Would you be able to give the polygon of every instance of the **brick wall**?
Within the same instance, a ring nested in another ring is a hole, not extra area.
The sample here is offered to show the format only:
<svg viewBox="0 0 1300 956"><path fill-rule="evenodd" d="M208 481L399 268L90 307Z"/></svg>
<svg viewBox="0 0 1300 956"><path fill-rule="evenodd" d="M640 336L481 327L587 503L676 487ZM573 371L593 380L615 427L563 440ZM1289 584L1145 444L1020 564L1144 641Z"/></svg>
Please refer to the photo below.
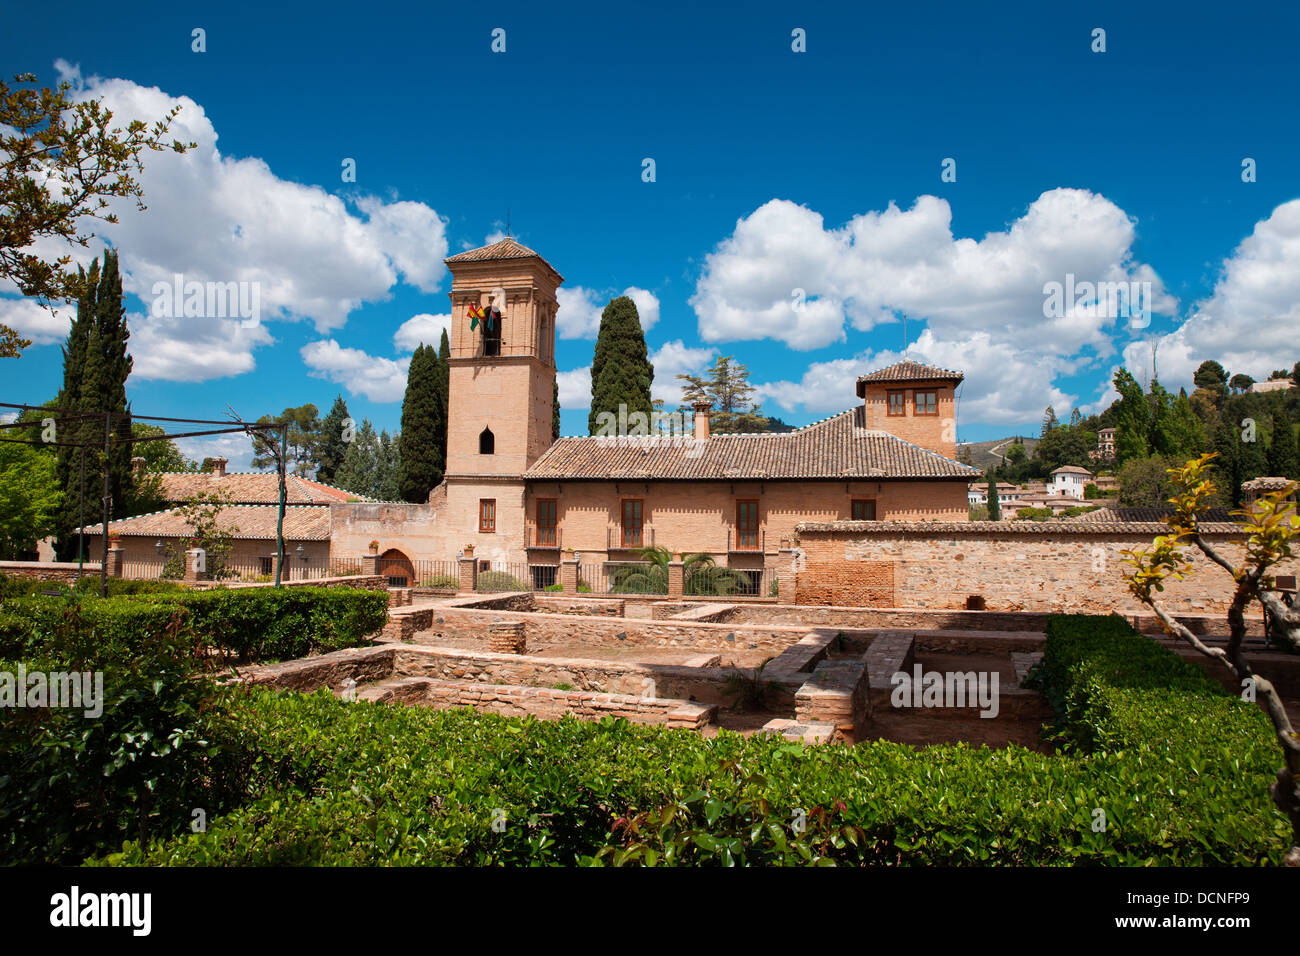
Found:
<svg viewBox="0 0 1300 956"><path fill-rule="evenodd" d="M763 481L668 482L664 481L529 482L525 503L530 528L536 521L536 499L555 499L561 545L583 554L583 564L606 558L608 541L619 543L623 499L637 499L643 501L643 540L676 552L708 553L724 566L755 567L776 563L781 540L792 538L799 522L848 520L853 499L874 500L878 516L910 521L966 521L969 514L967 483L963 481ZM736 502L743 500L757 500L762 552L752 555L728 552L728 542L736 543ZM509 560L524 560L522 552ZM627 553L609 556L626 559Z"/></svg>
<svg viewBox="0 0 1300 956"><path fill-rule="evenodd" d="M965 608L968 596L982 597L989 612L1140 612L1144 608L1126 591L1122 550L1149 546L1154 536L1168 530L1160 523L1127 523L1123 530L1026 522L976 523L928 528L924 525L886 522L842 522L800 526L796 603L878 607L945 609ZM1184 581L1170 581L1161 599L1167 608L1181 614L1222 615L1231 599L1233 583L1226 573L1193 550L1193 570ZM1205 536L1234 563L1242 557L1244 543L1241 535L1219 530ZM1278 571L1295 574L1298 562L1292 561ZM892 568L892 589L889 585L887 568Z"/></svg>

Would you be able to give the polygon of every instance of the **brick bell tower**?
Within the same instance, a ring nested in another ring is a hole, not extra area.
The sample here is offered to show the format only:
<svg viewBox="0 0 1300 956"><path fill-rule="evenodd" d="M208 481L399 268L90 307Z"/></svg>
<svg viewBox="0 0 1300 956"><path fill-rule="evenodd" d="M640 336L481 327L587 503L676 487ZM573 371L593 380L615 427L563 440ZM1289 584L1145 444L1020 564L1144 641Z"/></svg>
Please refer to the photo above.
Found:
<svg viewBox="0 0 1300 956"><path fill-rule="evenodd" d="M493 244L454 255L445 260L452 274L447 464L447 477L519 477L552 443L553 392L556 375L555 346L556 291L564 279L545 259L509 236ZM486 315L471 329L473 307L481 308Z"/></svg>

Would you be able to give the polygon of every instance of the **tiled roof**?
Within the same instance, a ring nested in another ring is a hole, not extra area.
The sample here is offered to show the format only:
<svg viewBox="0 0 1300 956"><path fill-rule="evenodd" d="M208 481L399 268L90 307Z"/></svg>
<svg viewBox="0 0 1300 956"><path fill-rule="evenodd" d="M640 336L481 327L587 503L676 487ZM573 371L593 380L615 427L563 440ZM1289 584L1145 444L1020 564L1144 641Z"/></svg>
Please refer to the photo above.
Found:
<svg viewBox="0 0 1300 956"><path fill-rule="evenodd" d="M1242 491L1251 492L1266 493L1280 490L1290 485L1290 480L1284 477L1268 476L1270 477L1261 477L1242 483L1241 487Z"/></svg>
<svg viewBox="0 0 1300 956"><path fill-rule="evenodd" d="M1098 510L1078 516L1075 521L1094 523L1161 522L1172 513L1171 509L1163 507L1103 507ZM1234 523L1235 519L1231 515L1229 509L1219 508L1210 508L1198 513L1198 520L1203 523ZM1094 501L1085 503L1098 503Z"/></svg>
<svg viewBox="0 0 1300 956"><path fill-rule="evenodd" d="M864 426L864 409L859 406L822 421L787 433L721 434L702 440L680 439L576 437L559 439L524 473L526 479L739 480L837 478L947 478L967 481L980 474L979 470L879 431L868 431Z"/></svg>
<svg viewBox="0 0 1300 956"><path fill-rule="evenodd" d="M228 473L222 476L211 473L189 473L169 472L160 474L164 499L171 502L181 502L200 492L225 492L235 504L279 504L278 474L274 473ZM297 476L286 476L286 504L328 504L353 500L367 501L372 500L345 490Z"/></svg>
<svg viewBox="0 0 1300 956"><path fill-rule="evenodd" d="M863 393L862 386L868 384L916 381L944 381L961 382L964 376L961 372L922 364L909 359L905 359L897 363L861 376L857 380L859 396Z"/></svg>
<svg viewBox="0 0 1300 956"><path fill-rule="evenodd" d="M464 251L443 260L447 263L493 261L526 258L537 258L559 276L558 271L535 251L523 245L512 237L507 237L494 243L481 247Z"/></svg>
<svg viewBox="0 0 1300 956"><path fill-rule="evenodd" d="M266 505L235 505L223 508L217 514L217 525L220 530L232 532L232 537L239 539L275 540L278 507ZM186 537L191 533L191 526L184 518L179 509L171 509L110 522L109 528L123 536ZM282 533L287 540L330 540L330 510L328 506L296 506L286 508ZM102 522L85 528L85 533L89 535L102 533Z"/></svg>
<svg viewBox="0 0 1300 956"><path fill-rule="evenodd" d="M1086 469L1078 466L1074 466L1066 465L1054 470L1051 474L1078 474L1091 475L1092 473Z"/></svg>

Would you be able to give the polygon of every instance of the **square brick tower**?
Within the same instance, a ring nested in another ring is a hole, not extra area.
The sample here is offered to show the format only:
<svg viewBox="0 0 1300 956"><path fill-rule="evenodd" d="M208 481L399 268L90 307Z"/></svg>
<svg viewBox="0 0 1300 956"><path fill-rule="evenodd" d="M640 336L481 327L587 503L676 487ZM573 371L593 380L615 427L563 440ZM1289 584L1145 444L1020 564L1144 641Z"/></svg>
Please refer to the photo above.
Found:
<svg viewBox="0 0 1300 956"><path fill-rule="evenodd" d="M460 544L475 543L481 556L513 560L521 554L524 522L522 473L551 445L554 400L556 291L563 280L559 273L535 251L508 237L493 244L454 255L445 260L452 274L447 464L448 519L456 523ZM500 320L490 330L484 318L471 330L471 307L500 310Z"/></svg>
<svg viewBox="0 0 1300 956"><path fill-rule="evenodd" d="M956 458L956 387L964 380L961 372L921 364L909 359L857 378L857 395L864 400L864 424L866 429L882 431L949 458Z"/></svg>

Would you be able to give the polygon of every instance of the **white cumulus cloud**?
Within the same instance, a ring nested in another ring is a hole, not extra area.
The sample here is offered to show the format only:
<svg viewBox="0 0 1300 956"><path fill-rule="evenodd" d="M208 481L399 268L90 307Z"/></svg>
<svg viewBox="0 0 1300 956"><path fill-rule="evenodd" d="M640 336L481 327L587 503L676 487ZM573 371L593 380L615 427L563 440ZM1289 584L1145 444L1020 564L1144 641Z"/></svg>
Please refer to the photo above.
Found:
<svg viewBox="0 0 1300 956"><path fill-rule="evenodd" d="M77 97L102 99L120 124L138 117L152 123L176 105L183 107L168 136L198 144L184 155L168 151L148 153L140 179L149 209L142 214L128 201L115 202L119 224L87 224L121 251L124 288L150 305L155 282L171 283L178 273L188 281L257 283L263 320L310 320L320 334L339 328L363 303L384 301L399 282L433 293L445 274L446 222L432 209L421 203L360 195L344 199L319 187L279 179L263 159L225 155L217 147L218 133L202 106L193 100L122 79L81 76L78 69L60 60L55 66L74 86ZM227 322L191 318L187 324L158 324L144 335L132 336L137 375L145 379L161 369L166 377L184 377L173 353L202 336L189 326L212 323L224 338ZM234 336L214 355L195 358L193 381L252 370L254 349L272 340L266 334ZM89 250L73 250L85 262L103 247L97 240Z"/></svg>
<svg viewBox="0 0 1300 956"><path fill-rule="evenodd" d="M406 356L396 360L373 356L360 349L342 347L333 339L311 342L300 350L303 361L311 370L310 375L344 385L353 394L360 394L376 402L393 402L403 399L411 356Z"/></svg>

